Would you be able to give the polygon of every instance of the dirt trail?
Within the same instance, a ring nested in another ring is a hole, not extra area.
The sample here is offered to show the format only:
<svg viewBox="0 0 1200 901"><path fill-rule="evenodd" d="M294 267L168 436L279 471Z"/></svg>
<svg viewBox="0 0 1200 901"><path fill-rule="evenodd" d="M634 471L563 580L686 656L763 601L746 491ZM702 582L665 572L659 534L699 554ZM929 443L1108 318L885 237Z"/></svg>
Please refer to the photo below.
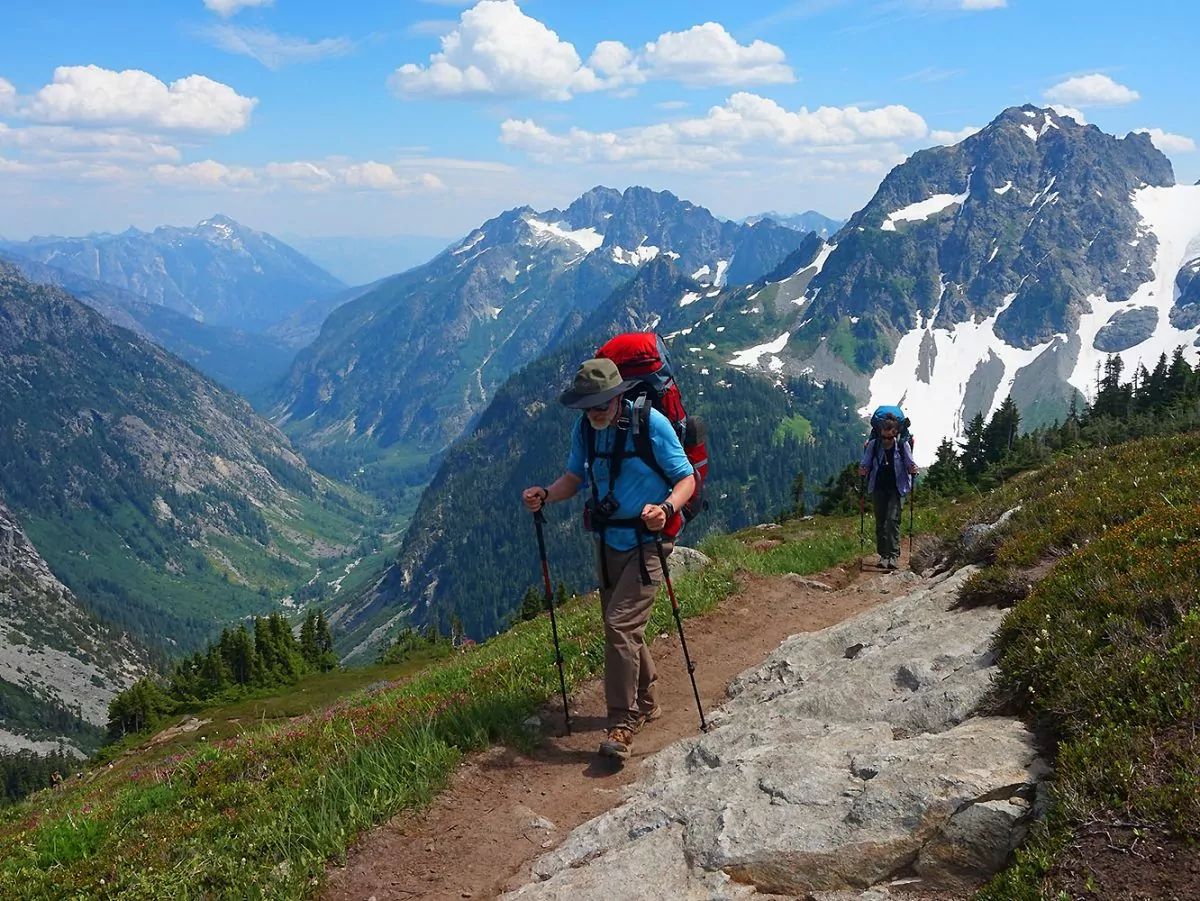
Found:
<svg viewBox="0 0 1200 901"><path fill-rule="evenodd" d="M665 714L636 737L630 762L616 770L595 754L605 728L603 687L598 679L583 685L571 699L572 735L564 735L560 707L542 718L549 735L530 756L502 747L478 754L458 770L449 786L426 812L403 815L363 836L350 851L345 867L330 867L322 901L406 901L417 898L438 901L493 898L526 882L531 861L562 840L575 827L621 802L622 788L640 777L642 760L681 738L699 734L699 717L677 635L659 636L652 645L659 676L658 695ZM793 577L743 578L739 590L710 614L683 623L705 713L726 700L726 686L733 677L761 661L790 634L826 628L889 597L871 585L881 573L849 564L810 577L839 590L829 591L802 586Z"/></svg>

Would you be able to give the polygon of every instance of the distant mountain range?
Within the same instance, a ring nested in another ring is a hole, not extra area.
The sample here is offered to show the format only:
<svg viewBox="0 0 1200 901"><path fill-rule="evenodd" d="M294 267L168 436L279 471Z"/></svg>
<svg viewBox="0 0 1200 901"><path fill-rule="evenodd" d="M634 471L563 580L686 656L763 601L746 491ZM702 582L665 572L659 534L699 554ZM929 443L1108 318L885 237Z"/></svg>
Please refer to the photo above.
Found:
<svg viewBox="0 0 1200 901"><path fill-rule="evenodd" d="M328 605L342 646L364 656L398 627L461 618L478 637L500 628L528 586L528 523L514 500L521 484L555 475L571 418L554 400L578 360L617 329L656 329L669 341L692 405L715 423L711 529L749 524L788 506L791 480L803 470L811 490L851 458L873 405L900 402L913 420L922 463L978 412L988 416L1011 394L1027 427L1062 416L1077 396L1093 390L1096 369L1111 352L1148 366L1180 344L1192 360L1200 353L1200 186L1176 186L1170 164L1143 133L1116 138L1047 109L1014 107L958 145L920 151L887 175L868 204L826 238L815 220L766 214L751 224L725 221L667 192L596 187L561 210L514 209L495 216L418 267L351 288L280 243L217 216L196 228L0 244L26 275L0 262L0 498L11 521L82 608L133 635L155 644L155 654L194 646L218 624L265 609L336 555L348 554L367 522L359 498L310 469L308 459L385 501L429 483L391 567ZM562 577L586 588L589 563L573 512L552 526ZM140 334L249 394L258 389L280 431ZM123 331L55 288L32 285L28 278L61 286L134 333ZM97 676L109 687L132 668ZM191 290L214 279L220 290Z"/></svg>
<svg viewBox="0 0 1200 901"><path fill-rule="evenodd" d="M273 236L247 228L219 214L191 228L161 227L147 233L133 228L119 234L105 234L79 238L34 238L25 242L0 242L0 250L114 287L207 324L256 332L264 331L310 300L331 295L343 290L346 285Z"/></svg>
<svg viewBox="0 0 1200 901"><path fill-rule="evenodd" d="M1175 186L1170 164L1143 133L1117 138L1053 112L1030 106L1006 110L987 127L957 145L921 151L889 173L870 202L826 242L814 236L778 267L741 288L704 278L686 263L657 253L633 282L643 290L616 289L607 302L563 332L564 339L603 336L627 327L662 330L704 403L735 372L755 374L785 394L796 384L846 385L858 398L848 409L866 413L879 403L901 403L914 421L919 459L928 463L942 438L961 436L964 424L978 412L988 417L1011 393L1027 427L1065 415L1073 395L1089 391L1097 365L1111 352L1152 367L1159 355L1183 344L1194 360L1200 342L1200 187ZM511 560L527 550L514 493L522 482L556 475L568 415L555 407L554 390L596 341L551 341L542 357L510 378L464 442L446 455L423 500L392 571L344 609L342 623L365 636L365 627L461 618L485 633L516 603L521 575ZM756 424L733 413L725 420L738 434L738 453L763 440ZM570 542L563 540L564 571L587 578L587 560L570 560ZM776 426L808 413L803 406L767 414ZM749 476L714 452L714 479L729 465L741 480ZM483 521L476 512L481 494L498 498ZM821 478L829 464L813 462L806 475ZM741 512L719 511L729 525L740 523ZM487 232L474 235L459 251L482 243ZM838 434L835 416L824 424Z"/></svg>
<svg viewBox="0 0 1200 901"><path fill-rule="evenodd" d="M118 235L104 234L78 238L35 238L25 242L0 241L0 259L16 265L32 282L57 285L87 303L111 321L148 338L242 395L254 398L285 375L298 348L312 340L330 309L361 292L348 288L293 249L269 235L249 229L224 216L216 216L191 229L162 227L146 233L132 228Z"/></svg>
<svg viewBox="0 0 1200 901"><path fill-rule="evenodd" d="M986 127L957 145L920 151L886 177L873 198L835 237L797 312L779 356L785 371L809 371L849 383L864 399L864 409L879 403L904 403L927 437L918 456L930 460L940 438L961 435L964 424L978 411L988 417L1011 393L1028 427L1064 416L1073 394L1094 392L1095 370L1107 354L1120 352L1128 365L1148 364L1182 344L1196 355L1197 323L1188 273L1200 255L1200 187L1175 186L1171 164L1143 133L1117 138L1048 109L1027 106L1007 110Z"/></svg>
<svg viewBox="0 0 1200 901"><path fill-rule="evenodd" d="M243 399L218 386L155 345L115 325L57 288L32 284L13 267L0 262L0 473L0 498L57 577L92 614L128 630L161 654L197 647L219 627L246 615L276 609L276 600L311 579L325 560L352 552L367 518L334 484L312 472L283 435L257 416Z"/></svg>
<svg viewBox="0 0 1200 901"><path fill-rule="evenodd" d="M661 254L608 297L561 346L510 375L469 435L449 451L424 495L395 560L383 576L337 606L332 616L351 660L369 658L379 640L404 624L436 624L445 631L456 616L474 638L487 637L504 627L538 574L531 566L532 521L519 502L519 491L531 484L546 484L563 471L577 412L563 407L556 400L578 363L614 332L657 328L667 335L690 412L708 424L710 510L688 528L686 540L691 545L708 531L726 531L766 520L791 504L789 493L798 473L805 472L810 496L858 450L862 428L851 394L835 385L820 386L808 379L762 379L702 357L705 347L692 342L690 328L695 304L737 315L754 304L748 298L762 291L765 281L723 289L698 283ZM593 587L594 552L580 526L580 502L553 507L547 528L554 578L579 591ZM799 291L823 242L811 233L775 274Z"/></svg>
<svg viewBox="0 0 1200 901"><path fill-rule="evenodd" d="M274 419L308 450L323 450L345 444L390 450L422 459L447 447L488 404L497 387L518 367L559 344L617 288L635 275L639 266L660 256L672 259L679 271L710 287L747 282L780 263L806 239L804 234L768 221L752 226L720 221L704 209L668 194L635 187L622 192L603 187L590 190L564 210L513 209L487 222L427 264L380 282L373 290L335 309L318 338L300 353L274 408Z"/></svg>
<svg viewBox="0 0 1200 901"><path fill-rule="evenodd" d="M839 230L845 221L832 219L812 210L797 214L782 214L772 211L765 212L742 220L745 224L752 225L765 219L770 219L779 224L802 231L813 231L823 238L828 238Z"/></svg>

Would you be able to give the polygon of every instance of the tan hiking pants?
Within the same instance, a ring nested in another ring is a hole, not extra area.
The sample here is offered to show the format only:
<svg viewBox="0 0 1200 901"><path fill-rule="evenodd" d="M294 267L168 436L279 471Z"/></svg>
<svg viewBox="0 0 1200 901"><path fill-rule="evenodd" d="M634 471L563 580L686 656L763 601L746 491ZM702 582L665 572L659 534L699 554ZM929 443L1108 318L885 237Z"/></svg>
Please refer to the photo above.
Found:
<svg viewBox="0 0 1200 901"><path fill-rule="evenodd" d="M601 603L605 632L605 689L609 727L628 726L655 708L656 671L644 636L658 587L662 581L662 567L653 541L640 546L652 584L643 585L638 548L620 552L597 541L597 567L607 566L609 588L601 587ZM668 556L673 548L673 542L663 541L664 550ZM603 587L603 569L597 569Z"/></svg>

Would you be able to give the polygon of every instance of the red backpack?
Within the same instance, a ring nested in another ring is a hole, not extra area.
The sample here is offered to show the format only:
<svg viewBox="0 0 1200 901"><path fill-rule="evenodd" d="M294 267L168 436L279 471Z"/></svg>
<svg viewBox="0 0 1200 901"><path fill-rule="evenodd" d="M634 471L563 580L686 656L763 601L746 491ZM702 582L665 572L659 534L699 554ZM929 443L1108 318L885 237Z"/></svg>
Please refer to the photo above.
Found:
<svg viewBox="0 0 1200 901"><path fill-rule="evenodd" d="M665 472L654 457L650 441L648 422L650 408L656 409L666 417L678 435L696 476L696 490L680 512L678 524L670 523L665 531L673 535L708 507L702 492L708 469L705 425L699 418L686 413L674 376L669 356L662 338L652 331L619 334L599 348L595 356L612 360L625 380L636 380L639 384L626 392L626 399L632 403L634 412L630 425L637 455L671 487ZM590 441L589 454L593 453Z"/></svg>

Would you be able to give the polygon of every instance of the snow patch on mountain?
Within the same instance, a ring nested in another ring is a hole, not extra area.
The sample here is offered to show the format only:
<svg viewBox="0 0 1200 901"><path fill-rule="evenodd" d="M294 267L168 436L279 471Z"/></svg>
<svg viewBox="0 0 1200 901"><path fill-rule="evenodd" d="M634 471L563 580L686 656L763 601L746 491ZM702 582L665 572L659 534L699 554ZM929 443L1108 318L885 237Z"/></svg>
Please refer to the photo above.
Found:
<svg viewBox="0 0 1200 901"><path fill-rule="evenodd" d="M797 274L807 274L810 268L814 277L819 274L828 260L837 248L838 244L828 243L821 248L812 264Z"/></svg>
<svg viewBox="0 0 1200 901"><path fill-rule="evenodd" d="M485 233L481 230L477 230L460 244L461 245L450 253L453 255L459 255L468 251L474 247L485 238Z"/></svg>
<svg viewBox="0 0 1200 901"><path fill-rule="evenodd" d="M693 292L686 292L679 302L679 306L682 307L688 306L701 298L700 294Z"/></svg>
<svg viewBox="0 0 1200 901"><path fill-rule="evenodd" d="M726 275L730 261L724 260L718 260L716 267L716 272L712 283L715 287L719 288L724 286L726 282Z"/></svg>
<svg viewBox="0 0 1200 901"><path fill-rule="evenodd" d="M589 253L598 249L603 243L604 237L592 227L572 230L565 223L549 223L530 217L525 221L538 237L546 241L550 237L570 241Z"/></svg>
<svg viewBox="0 0 1200 901"><path fill-rule="evenodd" d="M893 362L877 370L869 382L869 402L859 411L865 416L881 404L899 404L920 428L922 439L915 450L918 464L930 464L942 439L961 437L968 414L964 406L970 380L984 366L1000 372L999 383L983 413L988 419L1007 396L1018 373L1054 344L1071 339L1064 334L1026 350L1009 346L995 332L996 321L1017 295L1007 295L996 311L982 322L966 321L947 328L934 328L938 310L898 341ZM1115 303L1098 294L1087 297L1090 312L1082 313L1076 334L1081 346L1067 382L1090 398L1094 393L1097 367L1110 355L1094 346L1099 332L1115 313L1153 307L1158 317L1151 337L1120 353L1128 371L1142 363L1152 369L1161 354L1171 355L1182 344L1189 359L1195 360L1200 354L1194 343L1199 329L1181 330L1170 324L1169 313L1178 295L1175 280L1179 270L1200 251L1200 185L1196 186L1146 187L1134 192L1130 199L1142 220L1141 234L1158 242L1152 277L1125 302ZM1050 203L1055 196L1053 178L1032 202Z"/></svg>
<svg viewBox="0 0 1200 901"><path fill-rule="evenodd" d="M790 332L784 332L774 341L736 352L732 359L728 361L729 365L743 367L751 367L758 366L760 358L766 354L777 354L783 351L790 337Z"/></svg>
<svg viewBox="0 0 1200 901"><path fill-rule="evenodd" d="M984 416L988 419L1007 395L1019 370L1030 363L1049 346L1049 342L1026 350L1009 346L994 332L997 319L1012 304L1016 293L1006 296L995 312L982 322L969 321L958 323L949 329L932 327L937 318L937 310L918 328L901 337L892 363L882 367L871 377L868 403L858 411L866 417L878 406L896 404L902 406L907 416L920 425L921 441L917 443L914 455L919 465L927 465L935 459L937 446L943 438L962 435L964 427L964 402L969 381L980 365L1001 363L1003 373L1001 381Z"/></svg>
<svg viewBox="0 0 1200 901"><path fill-rule="evenodd" d="M1183 345L1187 356L1195 360L1199 353L1194 345L1197 329L1181 330L1170 324L1169 313L1177 297L1176 275L1200 248L1200 186L1177 185L1170 187L1145 187L1133 193L1132 202L1142 219L1142 235L1156 238L1157 246L1152 279L1144 284L1123 304L1112 304L1102 297L1089 297L1093 312L1082 315L1078 331L1082 346L1079 358L1068 382L1086 394L1094 391L1096 367L1109 355L1094 346L1097 333L1117 311L1148 307L1154 308L1158 315L1155 330L1149 338L1120 354L1129 373L1141 362L1151 369L1164 352L1169 358L1176 347Z"/></svg>
<svg viewBox="0 0 1200 901"><path fill-rule="evenodd" d="M965 203L969 196L969 191L961 194L939 194L922 201L911 204L890 214L881 226L883 231L896 231L896 222L921 221L941 212L956 204Z"/></svg>
<svg viewBox="0 0 1200 901"><path fill-rule="evenodd" d="M632 251L621 247L612 247L612 258L614 262L624 265L639 266L656 258L660 252L660 247L642 244Z"/></svg>

